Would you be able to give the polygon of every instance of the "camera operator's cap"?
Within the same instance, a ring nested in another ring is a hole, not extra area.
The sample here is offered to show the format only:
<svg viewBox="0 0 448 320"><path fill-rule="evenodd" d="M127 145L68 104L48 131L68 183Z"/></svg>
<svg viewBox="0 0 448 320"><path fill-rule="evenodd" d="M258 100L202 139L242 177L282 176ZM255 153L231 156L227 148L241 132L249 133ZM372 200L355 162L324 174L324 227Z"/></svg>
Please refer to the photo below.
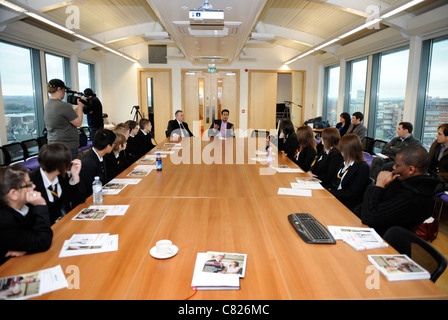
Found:
<svg viewBox="0 0 448 320"><path fill-rule="evenodd" d="M53 79L49 81L48 86L48 87L55 88L62 87L60 88L66 89L70 89L70 88L65 86L65 84L62 80L58 79Z"/></svg>
<svg viewBox="0 0 448 320"><path fill-rule="evenodd" d="M88 96L93 96L94 94L93 90L90 88L86 88L84 91L84 95L90 97Z"/></svg>

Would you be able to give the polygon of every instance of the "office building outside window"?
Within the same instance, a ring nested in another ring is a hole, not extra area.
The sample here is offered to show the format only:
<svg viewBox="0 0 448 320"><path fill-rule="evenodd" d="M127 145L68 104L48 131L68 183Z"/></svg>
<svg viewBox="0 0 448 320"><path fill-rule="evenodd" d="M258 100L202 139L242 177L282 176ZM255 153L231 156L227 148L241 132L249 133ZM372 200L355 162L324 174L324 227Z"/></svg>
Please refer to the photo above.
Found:
<svg viewBox="0 0 448 320"><path fill-rule="evenodd" d="M403 118L403 114L405 99L408 64L409 53L409 49L404 50L382 53L380 59L380 64L378 92L378 98L376 108L376 121L374 138L389 141L396 136L396 129Z"/></svg>
<svg viewBox="0 0 448 320"><path fill-rule="evenodd" d="M350 77L350 86L348 106L348 113L351 115L356 112L360 112L364 114L365 100L366 83L367 71L367 58L363 58L363 59L350 62L350 70L351 68Z"/></svg>
<svg viewBox="0 0 448 320"><path fill-rule="evenodd" d="M36 103L35 90L33 80L33 76L32 53L30 49L10 44L4 42L0 42L0 71L4 109L4 115L6 127L6 141L2 141L3 144L35 138L37 136Z"/></svg>
<svg viewBox="0 0 448 320"><path fill-rule="evenodd" d="M338 103L339 84L340 72L340 65L332 66L326 68L325 76L324 101L324 108L323 120L327 120L331 127L335 127L339 120L339 116L337 111Z"/></svg>
<svg viewBox="0 0 448 320"><path fill-rule="evenodd" d="M428 70L428 78L426 94L424 120L423 125L422 144L428 149L436 138L438 126L443 123L448 123L448 39L443 39L432 43L430 63Z"/></svg>

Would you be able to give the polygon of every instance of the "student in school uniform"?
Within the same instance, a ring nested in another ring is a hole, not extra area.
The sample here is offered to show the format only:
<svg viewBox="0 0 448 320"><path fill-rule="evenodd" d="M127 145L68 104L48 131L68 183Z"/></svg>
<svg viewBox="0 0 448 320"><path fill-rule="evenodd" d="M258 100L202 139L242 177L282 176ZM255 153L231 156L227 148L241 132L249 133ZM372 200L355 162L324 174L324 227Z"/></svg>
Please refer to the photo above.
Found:
<svg viewBox="0 0 448 320"><path fill-rule="evenodd" d="M341 153L339 149L340 135L340 131L336 128L325 128L322 132L322 139L323 149L318 155L312 166L310 171L307 172L311 177L315 177L321 181L321 185L325 188L330 187L332 182L334 178L337 174L344 160Z"/></svg>
<svg viewBox="0 0 448 320"><path fill-rule="evenodd" d="M282 151L284 153L294 162L294 157L295 153L299 147L299 145L295 131L293 123L289 120L283 120L280 125L280 132L278 140L278 151Z"/></svg>
<svg viewBox="0 0 448 320"><path fill-rule="evenodd" d="M127 135L127 145L125 150L124 151L128 164L129 165L130 165L135 162L138 158L137 156L138 152L138 148L136 140L136 136L139 130L139 127L137 122L133 120L129 120L125 122L125 124L128 132Z"/></svg>
<svg viewBox="0 0 448 320"><path fill-rule="evenodd" d="M35 190L35 186L31 181L29 177L27 168L21 164L17 164L4 168L0 168L0 265L11 257L19 257L27 254L41 252L48 250L51 245L53 237L48 211L47 205L40 192Z"/></svg>
<svg viewBox="0 0 448 320"><path fill-rule="evenodd" d="M104 155L104 159L107 169L107 182L113 179L124 170L128 167L127 160L123 152L126 148L127 142L125 136L120 133L116 133L116 138L114 142L112 152L108 153L109 154Z"/></svg>
<svg viewBox="0 0 448 320"><path fill-rule="evenodd" d="M92 186L95 176L99 176L102 183L104 185L108 182L107 177L107 168L104 161L104 156L112 151L116 136L113 131L106 129L99 129L93 138L93 147L81 157L82 167L80 173L80 178L86 189L86 197L92 195Z"/></svg>
<svg viewBox="0 0 448 320"><path fill-rule="evenodd" d="M67 147L59 143L51 143L43 146L40 150L38 156L39 168L30 172L29 176L31 180L36 186L35 190L39 191L46 202L48 206L51 224L56 222L75 207L84 201L85 197L85 188L80 179L81 163L80 159L71 160L71 152Z"/></svg>
<svg viewBox="0 0 448 320"><path fill-rule="evenodd" d="M344 161L333 180L331 185L328 189L332 194L348 208L352 211L356 208L355 207L362 203L364 192L371 181L369 177L369 173L370 169L363 156L361 139L357 135L351 134L346 134L341 139L340 144L340 148Z"/></svg>
<svg viewBox="0 0 448 320"><path fill-rule="evenodd" d="M298 150L297 148L293 160L300 168L306 172L310 170L312 164L317 153L316 148L316 144L314 139L314 135L313 131L310 126L302 126L297 129Z"/></svg>
<svg viewBox="0 0 448 320"><path fill-rule="evenodd" d="M152 136L151 132L152 126L151 122L147 119L142 118L139 122L139 126L140 128L136 136L136 144L138 149L136 150L138 159L144 155L155 147L153 143L152 142Z"/></svg>

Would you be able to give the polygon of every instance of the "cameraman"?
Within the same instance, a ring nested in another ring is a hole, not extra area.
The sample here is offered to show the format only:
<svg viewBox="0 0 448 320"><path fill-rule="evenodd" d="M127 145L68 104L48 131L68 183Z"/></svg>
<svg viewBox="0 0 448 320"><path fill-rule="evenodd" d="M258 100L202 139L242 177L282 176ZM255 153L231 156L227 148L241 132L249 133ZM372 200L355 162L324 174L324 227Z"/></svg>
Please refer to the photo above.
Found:
<svg viewBox="0 0 448 320"><path fill-rule="evenodd" d="M48 134L47 138L49 143L60 142L69 148L72 155L72 159L76 159L78 155L79 140L78 127L82 126L83 112L82 113L84 104L77 98L77 107L73 108L71 104L61 101L64 97L67 88L62 80L58 79L52 79L47 85L47 90L50 94L50 98L46 104L44 110L44 121Z"/></svg>
<svg viewBox="0 0 448 320"><path fill-rule="evenodd" d="M91 139L93 142L93 138L97 130L104 128L104 124L102 114L103 116L103 111L101 102L96 96L96 95L91 88L86 88L84 91L84 95L88 103L87 105L83 107L83 113L87 115L87 120L90 130Z"/></svg>

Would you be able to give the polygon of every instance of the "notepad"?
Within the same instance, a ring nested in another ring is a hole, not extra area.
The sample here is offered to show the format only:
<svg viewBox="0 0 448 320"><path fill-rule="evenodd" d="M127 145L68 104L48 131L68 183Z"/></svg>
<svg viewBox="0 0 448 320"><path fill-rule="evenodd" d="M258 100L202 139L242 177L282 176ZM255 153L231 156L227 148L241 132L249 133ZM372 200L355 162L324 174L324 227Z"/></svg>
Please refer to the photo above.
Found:
<svg viewBox="0 0 448 320"><path fill-rule="evenodd" d="M302 189L284 188L279 188L278 193L280 195L302 196L307 197L311 197L312 195L312 191L310 190Z"/></svg>

